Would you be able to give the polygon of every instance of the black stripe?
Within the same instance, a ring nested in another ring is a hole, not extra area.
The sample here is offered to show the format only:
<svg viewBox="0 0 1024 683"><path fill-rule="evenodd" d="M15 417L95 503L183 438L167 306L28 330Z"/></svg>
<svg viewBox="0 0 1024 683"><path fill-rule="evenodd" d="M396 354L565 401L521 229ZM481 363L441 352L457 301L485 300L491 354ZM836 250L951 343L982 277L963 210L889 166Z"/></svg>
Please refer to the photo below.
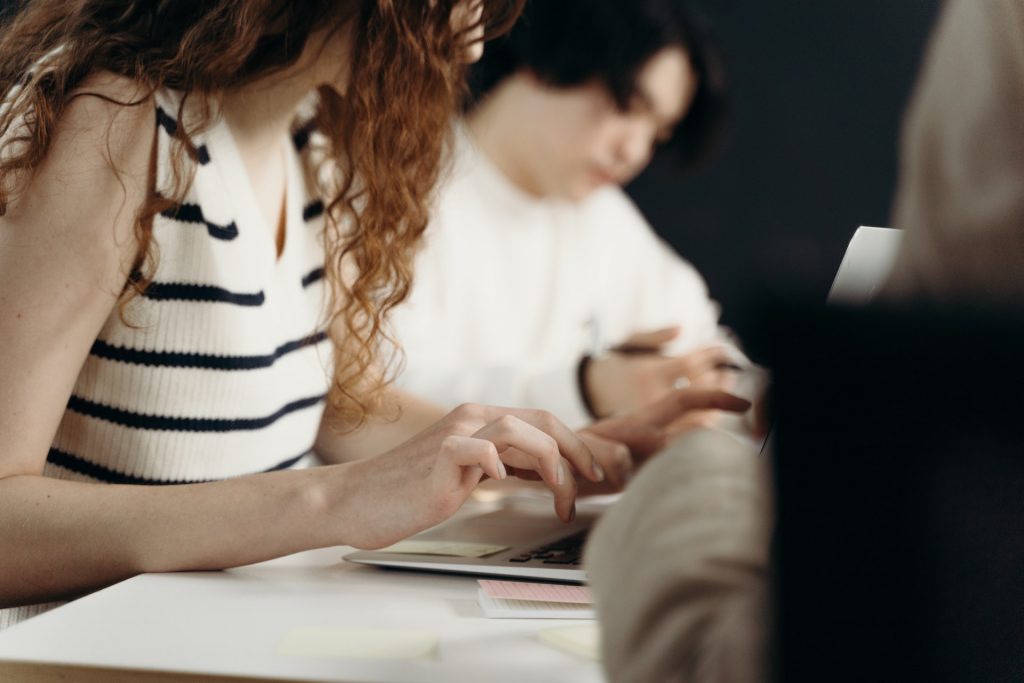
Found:
<svg viewBox="0 0 1024 683"><path fill-rule="evenodd" d="M170 301L170 300L235 304L242 306L262 306L266 297L262 291L254 293L236 293L210 285L175 283L161 283L153 282L147 287L143 294L147 298L159 301Z"/></svg>
<svg viewBox="0 0 1024 683"><path fill-rule="evenodd" d="M309 221L320 216L324 213L324 203L320 200L316 200L304 206L302 214L304 221Z"/></svg>
<svg viewBox="0 0 1024 683"><path fill-rule="evenodd" d="M316 126L315 124L315 120L310 120L295 130L292 135L293 143L297 151L303 151L309 143L310 137Z"/></svg>
<svg viewBox="0 0 1024 683"><path fill-rule="evenodd" d="M237 226L233 220L225 226L212 223L206 219L199 204L186 203L173 206L161 212L161 216L174 220L187 223L205 224L208 232L214 238L227 241L235 239L239 234Z"/></svg>
<svg viewBox="0 0 1024 683"><path fill-rule="evenodd" d="M189 480L160 480L140 477L119 472L98 464L93 463L83 458L55 449L50 449L46 462L64 469L108 483L117 484L148 485L175 485L205 483L218 480L205 479ZM300 455L284 461L270 468L249 474L271 472L290 468L310 452L306 451Z"/></svg>
<svg viewBox="0 0 1024 683"><path fill-rule="evenodd" d="M265 355L241 356L221 356L186 352L152 351L115 346L99 340L94 343L90 352L93 356L109 360L133 364L157 367L192 368L220 370L250 370L270 367L280 358L292 352L318 344L327 338L326 332L322 332L283 344L275 349L273 353Z"/></svg>
<svg viewBox="0 0 1024 683"><path fill-rule="evenodd" d="M178 137L178 128L176 119L163 110L161 106L156 106L156 117L157 125L164 128L168 134L174 137ZM210 158L208 150L205 144L196 147L190 141L186 141L189 149L194 155L196 159L201 165L205 165L210 162Z"/></svg>
<svg viewBox="0 0 1024 683"><path fill-rule="evenodd" d="M159 430L185 432L218 432L251 431L267 427L288 414L314 406L323 401L325 395L314 396L290 402L270 415L256 418L212 418L178 417L141 414L97 403L72 395L68 403L68 409L83 415L126 427L145 430Z"/></svg>
<svg viewBox="0 0 1024 683"><path fill-rule="evenodd" d="M324 267L319 267L306 274L302 279L302 285L304 289L324 278L325 272Z"/></svg>

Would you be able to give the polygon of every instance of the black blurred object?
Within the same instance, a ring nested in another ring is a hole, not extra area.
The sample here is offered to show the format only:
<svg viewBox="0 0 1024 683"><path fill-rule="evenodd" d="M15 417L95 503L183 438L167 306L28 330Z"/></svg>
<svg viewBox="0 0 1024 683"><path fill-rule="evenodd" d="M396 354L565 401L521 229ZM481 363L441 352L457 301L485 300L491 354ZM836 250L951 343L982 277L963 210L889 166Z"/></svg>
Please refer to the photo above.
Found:
<svg viewBox="0 0 1024 683"><path fill-rule="evenodd" d="M824 299L849 239L858 225L887 226L896 179L898 130L930 29L941 4L940 0L861 0L857 2L816 2L805 0L700 0L693 3L710 19L725 58L730 84L730 118L717 159L697 175L679 176L666 164L656 163L627 189L659 233L706 276L712 296L723 305L723 318L745 341L758 314L750 295L768 285Z"/></svg>
<svg viewBox="0 0 1024 683"><path fill-rule="evenodd" d="M773 443L777 504L776 558L777 682L950 681L1024 681L1024 375L1019 364L1024 341L1024 318L1019 314L914 310L826 310L821 306L791 306L774 310L762 330L773 365Z"/></svg>
<svg viewBox="0 0 1024 683"><path fill-rule="evenodd" d="M0 0L0 21L3 21L26 4L27 4L28 0Z"/></svg>

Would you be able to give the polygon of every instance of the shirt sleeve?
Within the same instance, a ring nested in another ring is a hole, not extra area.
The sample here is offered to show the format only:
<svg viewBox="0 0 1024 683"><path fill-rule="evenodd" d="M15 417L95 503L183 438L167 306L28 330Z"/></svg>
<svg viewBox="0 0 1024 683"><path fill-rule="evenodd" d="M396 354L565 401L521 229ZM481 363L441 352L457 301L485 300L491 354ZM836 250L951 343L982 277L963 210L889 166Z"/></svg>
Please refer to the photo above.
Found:
<svg viewBox="0 0 1024 683"><path fill-rule="evenodd" d="M766 463L756 450L727 434L712 429L687 433L644 467L617 503L606 512L590 536L585 553L585 566L600 618L602 657L608 680L614 682L749 683L766 680L766 651L768 612L768 561L771 514Z"/></svg>

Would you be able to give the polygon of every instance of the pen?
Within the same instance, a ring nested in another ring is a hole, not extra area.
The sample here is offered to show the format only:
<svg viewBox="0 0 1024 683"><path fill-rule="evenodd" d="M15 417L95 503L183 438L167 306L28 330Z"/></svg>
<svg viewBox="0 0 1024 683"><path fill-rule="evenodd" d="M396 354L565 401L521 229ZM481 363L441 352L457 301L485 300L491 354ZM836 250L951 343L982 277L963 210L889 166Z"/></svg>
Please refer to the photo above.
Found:
<svg viewBox="0 0 1024 683"><path fill-rule="evenodd" d="M612 348L611 351L625 355L633 355L656 354L657 350L647 347L627 344L623 344ZM716 365L716 370L741 372L746 368L734 362L723 362Z"/></svg>

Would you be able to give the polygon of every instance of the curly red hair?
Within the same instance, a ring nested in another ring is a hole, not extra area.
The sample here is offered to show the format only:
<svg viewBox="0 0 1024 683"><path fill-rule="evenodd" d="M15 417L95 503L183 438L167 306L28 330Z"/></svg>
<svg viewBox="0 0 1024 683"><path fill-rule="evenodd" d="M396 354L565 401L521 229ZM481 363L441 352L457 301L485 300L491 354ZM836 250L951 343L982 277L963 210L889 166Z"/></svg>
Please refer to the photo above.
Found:
<svg viewBox="0 0 1024 683"><path fill-rule="evenodd" d="M380 407L381 389L389 380L387 348L398 348L383 329L388 312L408 295L412 279L413 252L427 224L430 195L437 182L453 116L464 94L462 61L470 28L454 29L450 16L460 0L208 0L199 3L179 0L31 0L0 29L0 141L0 216L47 154L58 121L89 75L102 70L131 78L150 92L166 86L208 104L186 130L182 107L178 114L179 142L174 151L178 195L183 195L189 182L185 159L193 151L188 138L210 124L212 98L296 63L313 31L352 23L353 46L350 82L344 97L322 88L314 122L337 181L324 189L327 221L325 276L331 292L330 325L335 351L332 387L327 400L342 423L353 429ZM152 236L152 218L181 197L156 195L154 191L137 213L136 234L139 248L135 272L143 274L127 283L122 305L147 285L158 258ZM481 20L488 38L507 29L522 8L523 0L487 0ZM120 104L133 107L145 99Z"/></svg>

